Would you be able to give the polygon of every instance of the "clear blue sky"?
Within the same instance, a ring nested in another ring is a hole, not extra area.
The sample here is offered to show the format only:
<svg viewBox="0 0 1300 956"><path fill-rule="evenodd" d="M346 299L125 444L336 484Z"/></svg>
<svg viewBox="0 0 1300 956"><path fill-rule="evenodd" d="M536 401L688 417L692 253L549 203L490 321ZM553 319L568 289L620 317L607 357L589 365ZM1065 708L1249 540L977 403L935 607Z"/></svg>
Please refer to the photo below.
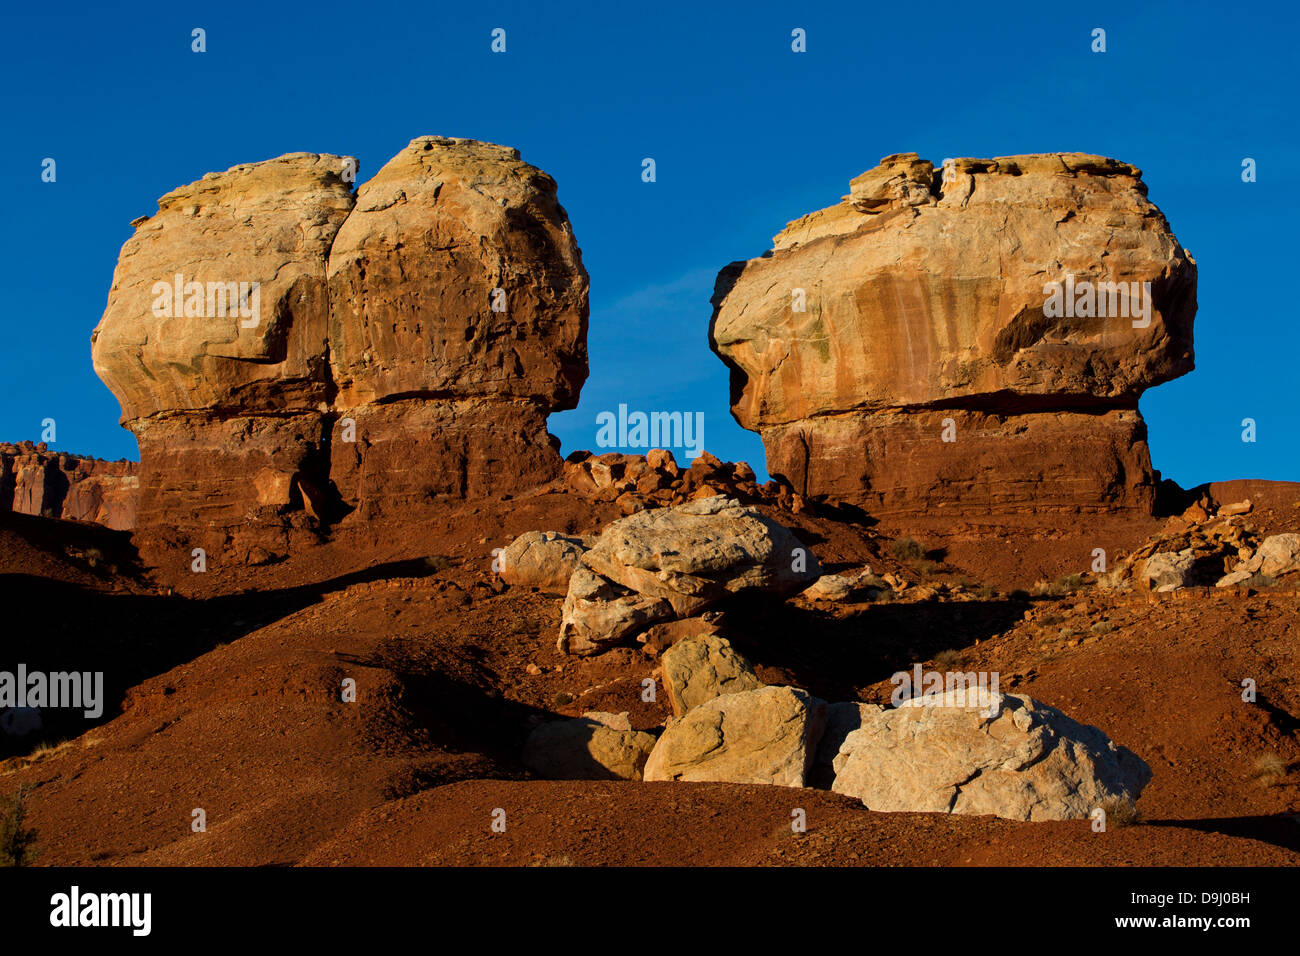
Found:
<svg viewBox="0 0 1300 956"><path fill-rule="evenodd" d="M891 152L915 151L930 159L1077 149L1134 162L1200 270L1195 372L1143 398L1155 466L1182 484L1234 477L1300 478L1295 390L1300 331L1293 289L1298 193L1296 7L1293 3L1034 5L972 9L969 4L885 5L861 3L398 4L374 1L348 4L210 3L57 4L55 14L28 3L4 15L0 59L5 125L0 171L9 188L0 254L9 275L0 363L0 440L38 439L42 418L58 420L58 449L109 457L137 457L133 436L118 426L119 405L90 369L89 335L103 311L115 261L133 218L156 211L156 197L207 172L300 150L357 155L364 180L417 134L444 134L509 144L557 179L591 276L590 377L577 410L550 418L565 450L595 446L596 413L617 408L703 411L706 447L722 457L762 464L761 442L728 415L727 372L706 345L713 276L728 262L761 254L788 220L839 200L851 178ZM1242 158L1258 160L1258 182L1241 182ZM190 52L193 27L207 30L207 53ZM658 182L641 182L642 158L656 158ZM505 55L489 50L494 27L508 31ZM40 182L43 158L57 160L57 183ZM1242 443L1240 421L1258 421L1258 442ZM1089 50L1094 27L1107 30L1107 53ZM789 49L794 27L807 30L807 53Z"/></svg>

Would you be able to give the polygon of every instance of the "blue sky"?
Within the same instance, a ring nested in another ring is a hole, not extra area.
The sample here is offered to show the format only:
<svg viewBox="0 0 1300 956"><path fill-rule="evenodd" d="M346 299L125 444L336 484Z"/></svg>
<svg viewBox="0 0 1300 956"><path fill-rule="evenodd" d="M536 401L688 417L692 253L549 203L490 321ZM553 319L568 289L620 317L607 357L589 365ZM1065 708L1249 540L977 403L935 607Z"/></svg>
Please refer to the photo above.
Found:
<svg viewBox="0 0 1300 956"><path fill-rule="evenodd" d="M134 217L154 212L158 196L209 171L301 150L357 155L363 181L417 134L461 135L510 145L556 178L591 275L590 375L579 409L550 418L565 450L595 446L597 412L618 408L703 411L706 447L721 457L762 465L762 443L729 417L727 372L706 345L713 279L721 266L761 254L788 220L839 200L850 179L892 152L914 151L929 159L1067 150L1105 154L1139 165L1155 201L1200 265L1195 372L1144 396L1154 465L1183 485L1237 477L1300 479L1294 400L1300 325L1289 280L1297 256L1288 242L1297 221L1296 8L1294 4L1107 4L973 10L967 3L907 7L846 4L397 4L378 1L361 4L134 3L115 10L84 2L6 12L0 38L0 87L6 126L0 169L10 187L0 253L10 276L0 358L0 440L39 439L42 418L56 418L59 449L113 458L137 456L134 438L118 426L119 405L90 369L89 336L104 308L116 258ZM207 53L190 52L192 28L207 30ZM1091 30L1107 30L1107 53L1091 53ZM1242 158L1257 160L1258 182L1241 182ZM494 27L507 30L507 53L489 50ZM656 159L657 183L641 182L642 158ZM789 49L794 27L807 30L807 53ZM1241 442L1241 419L1257 421L1256 443ZM57 182L40 181L45 156L57 160Z"/></svg>

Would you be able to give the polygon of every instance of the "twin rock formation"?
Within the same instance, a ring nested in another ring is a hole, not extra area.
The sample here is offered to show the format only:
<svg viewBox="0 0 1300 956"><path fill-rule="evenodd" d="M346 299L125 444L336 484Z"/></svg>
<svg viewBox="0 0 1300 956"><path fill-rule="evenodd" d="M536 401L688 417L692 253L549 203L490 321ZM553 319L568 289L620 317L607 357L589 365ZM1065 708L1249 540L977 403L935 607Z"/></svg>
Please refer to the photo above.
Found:
<svg viewBox="0 0 1300 956"><path fill-rule="evenodd" d="M933 512L937 507L968 514L1119 510L1151 511L1156 485L1137 400L1145 389L1191 371L1196 263L1178 243L1133 166L1098 156L1056 153L986 159L958 159L939 169L914 154L895 154L854 180L842 202L789 223L765 256L726 267L718 277L710 336L713 349L731 369L732 409L741 426L762 433L770 473L786 478L800 494L852 501L874 514ZM1099 282L1125 283L1099 296L1086 291ZM1062 288L1056 304L1045 287L1055 281Z"/></svg>
<svg viewBox="0 0 1300 956"><path fill-rule="evenodd" d="M141 454L139 525L178 529L191 543L232 550L238 556L283 553L319 525L293 518L307 512L326 524L353 510L369 520L440 496L475 497L538 485L560 475L562 462L544 424L548 411L574 407L586 375L587 273L553 180L507 148L468 140L417 138L353 194L348 178L357 163L349 157L298 153L213 174L161 197L157 214L140 220L121 253L105 313L92 338L93 367L122 403L122 423L136 434Z"/></svg>
<svg viewBox="0 0 1300 956"><path fill-rule="evenodd" d="M347 157L299 153L216 173L165 195L122 250L105 314L92 338L94 367L118 398L141 449L139 524L246 561L282 554L353 512L363 520L404 515L428 500L507 494L558 478L563 467L545 415L575 406L587 372L588 277L554 181L507 148L466 140L422 136L353 193ZM770 471L802 495L851 501L874 513L1010 513L1152 509L1157 484L1136 403L1145 389L1191 370L1196 269L1130 165L1091 155L1057 153L933 164L910 154L895 155L852 181L849 197L787 225L767 255L723 269L716 287L710 343L731 370L733 414L742 425L762 433ZM1075 295L1089 283L1122 283L1091 298ZM1053 312L1047 290L1054 281L1064 289Z"/></svg>

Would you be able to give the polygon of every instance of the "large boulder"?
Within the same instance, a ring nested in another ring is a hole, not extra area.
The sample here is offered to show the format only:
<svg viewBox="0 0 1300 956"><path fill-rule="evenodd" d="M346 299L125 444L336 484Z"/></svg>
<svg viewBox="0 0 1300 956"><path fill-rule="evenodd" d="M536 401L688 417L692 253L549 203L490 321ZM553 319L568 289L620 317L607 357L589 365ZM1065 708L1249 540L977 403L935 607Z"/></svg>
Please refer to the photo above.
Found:
<svg viewBox="0 0 1300 956"><path fill-rule="evenodd" d="M763 686L752 666L726 639L716 635L703 635L677 641L662 654L663 681L675 716L681 716L693 708L725 694L744 692Z"/></svg>
<svg viewBox="0 0 1300 956"><path fill-rule="evenodd" d="M801 590L821 574L816 557L786 528L754 509L726 496L712 496L673 507L643 511L611 523L582 558L582 568L570 578L558 644L562 653L591 654L617 643L657 621L691 616L726 597L746 591L764 591L783 596Z"/></svg>
<svg viewBox="0 0 1300 956"><path fill-rule="evenodd" d="M569 580L587 547L581 538L568 536L552 531L530 531L518 537L506 547L500 557L502 579L509 585L536 588L545 592L561 595L567 594Z"/></svg>
<svg viewBox="0 0 1300 956"><path fill-rule="evenodd" d="M647 759L655 744L654 735L633 730L626 714L617 715L599 712L587 712L579 718L554 721L540 725L529 736L523 752L523 763L539 775L552 779L575 779L594 780L607 779L640 780Z"/></svg>
<svg viewBox="0 0 1300 956"><path fill-rule="evenodd" d="M939 507L972 513L1126 509L1151 510L1156 485L1137 404L1142 391L1191 370L1196 265L1149 199L1139 170L1120 161L1074 153L953 160L944 171L910 153L891 156L853 182L842 202L788 224L765 256L726 267L718 276L710 334L713 348L732 371L732 412L743 426L762 433L770 469L804 495L828 495L858 504L875 514L920 513ZM1104 294L1103 309L1086 301L1084 282L1124 283L1135 295Z"/></svg>
<svg viewBox="0 0 1300 956"><path fill-rule="evenodd" d="M1261 543L1256 553L1247 564L1245 570L1261 573L1266 576L1275 577L1300 570L1300 534L1284 533L1265 538Z"/></svg>
<svg viewBox="0 0 1300 956"><path fill-rule="evenodd" d="M1150 556L1144 563L1138 580L1143 587L1156 591L1169 591L1178 589L1194 583L1193 574L1197 559L1197 554L1193 549L1187 548L1177 552L1158 552Z"/></svg>
<svg viewBox="0 0 1300 956"><path fill-rule="evenodd" d="M212 174L161 197L157 214L135 220L136 232L123 247L104 315L91 338L94 368L122 404L122 423L136 434L141 449L139 524L173 531L172 547L195 543L233 555L282 551L350 512L358 518L409 515L436 497L473 498L531 487L560 476L562 462L544 421L551 410L573 407L586 373L587 275L553 180L505 147L459 139L421 136L353 194L354 159L301 152Z"/></svg>
<svg viewBox="0 0 1300 956"><path fill-rule="evenodd" d="M805 787L825 718L825 703L797 688L772 686L719 696L670 721L645 765L645 781L681 781L768 784L793 787Z"/></svg>
<svg viewBox="0 0 1300 956"><path fill-rule="evenodd" d="M588 656L599 653L619 644L657 622L670 620L674 612L668 601L658 597L643 595L607 580L580 564L571 576L562 609L562 622L557 647L561 653Z"/></svg>
<svg viewBox="0 0 1300 956"><path fill-rule="evenodd" d="M1128 749L1114 745L1099 729L1077 723L1060 711L1026 697L958 689L911 699L898 707L862 715L861 727L847 736L834 760L834 791L861 799L869 809L887 812L939 812L997 816L1027 821L1087 818L1096 807L1136 800L1151 775L1149 767Z"/></svg>

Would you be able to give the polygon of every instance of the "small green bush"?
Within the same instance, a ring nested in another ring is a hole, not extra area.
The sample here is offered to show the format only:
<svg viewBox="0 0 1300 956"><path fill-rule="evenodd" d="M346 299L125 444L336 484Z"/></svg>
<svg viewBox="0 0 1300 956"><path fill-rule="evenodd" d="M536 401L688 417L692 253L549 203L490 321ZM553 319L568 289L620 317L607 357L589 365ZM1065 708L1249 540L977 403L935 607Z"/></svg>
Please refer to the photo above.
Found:
<svg viewBox="0 0 1300 956"><path fill-rule="evenodd" d="M0 867L18 867L30 865L35 858L36 852L33 848L37 831L25 827L26 808L23 801L22 787L13 797L0 797Z"/></svg>

